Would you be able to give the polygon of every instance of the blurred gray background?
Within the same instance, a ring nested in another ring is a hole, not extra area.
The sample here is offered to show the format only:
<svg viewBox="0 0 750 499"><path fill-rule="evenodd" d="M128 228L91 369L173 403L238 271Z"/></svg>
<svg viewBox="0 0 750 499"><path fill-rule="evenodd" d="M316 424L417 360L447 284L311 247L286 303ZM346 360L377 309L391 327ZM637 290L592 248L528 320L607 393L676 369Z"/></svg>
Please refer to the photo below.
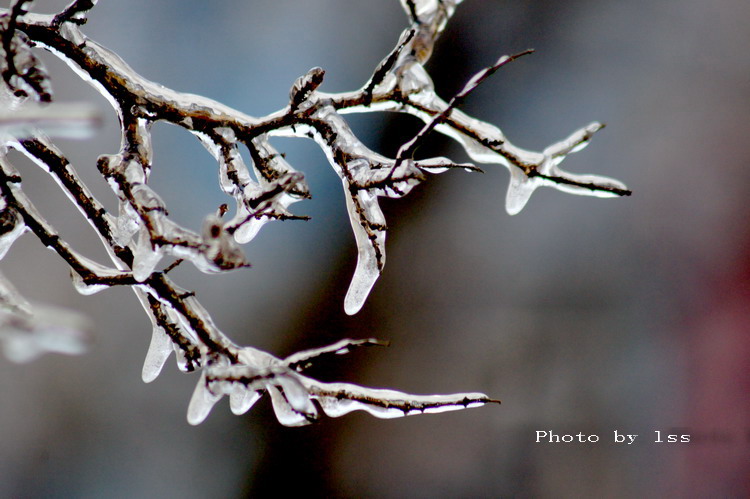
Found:
<svg viewBox="0 0 750 499"><path fill-rule="evenodd" d="M499 126L514 144L538 151L595 119L608 124L587 149L566 159L565 170L615 176L635 191L630 199L599 200L539 189L522 213L510 218L503 209L508 173L490 166L484 175L451 172L431 179L403 200L383 202L389 224L387 267L362 312L353 318L343 315L343 297L357 257L339 182L315 144L297 139L274 142L307 177L315 199L292 206L295 213L312 215L313 221L270 224L245 250L253 269L207 278L184 265L174 273L178 283L193 290L231 338L281 355L348 337L390 339L391 348L361 351L313 373L316 377L424 393L481 391L503 400L502 405L461 412L384 421L360 413L295 430L278 426L266 400L243 417L234 417L222 401L202 425L190 428L184 417L197 375L180 375L171 359L160 378L146 386L139 373L150 338L150 324L130 291L116 288L87 298L74 293L65 264L28 234L19 240L2 263L2 270L29 299L84 310L96 323L91 351L83 357L47 356L27 366L0 361L0 497L234 497L291 494L334 497L603 497L738 497L750 494L750 235L748 231L750 79L750 4L745 0L519 1L467 0L457 11L428 65L441 95L451 97L473 73L505 54L535 47L537 52L502 69L466 102L465 111ZM357 89L395 43L407 20L396 0L177 1L100 1L83 30L148 78L178 90L209 96L252 115L261 115L284 107L292 81L315 65L327 69L324 91ZM153 181L176 219L197 230L204 215L228 200L218 191L216 165L192 136L166 125L156 125ZM117 122L107 103L54 58L45 56L59 102L90 100L108 116L103 130L87 142L58 142L101 200L114 209L113 196L95 171L95 157L118 149ZM45 173L16 157L28 194L67 239L93 258L105 259L94 236ZM369 146L390 155L419 128L415 119L386 115L351 116L352 125ZM535 443L536 430L600 435L598 444ZM467 160L448 140L436 135L421 152ZM690 444L654 443L656 432L692 435ZM613 431L639 435L633 446L612 443ZM39 12L57 12L66 2L49 0L34 7Z"/></svg>

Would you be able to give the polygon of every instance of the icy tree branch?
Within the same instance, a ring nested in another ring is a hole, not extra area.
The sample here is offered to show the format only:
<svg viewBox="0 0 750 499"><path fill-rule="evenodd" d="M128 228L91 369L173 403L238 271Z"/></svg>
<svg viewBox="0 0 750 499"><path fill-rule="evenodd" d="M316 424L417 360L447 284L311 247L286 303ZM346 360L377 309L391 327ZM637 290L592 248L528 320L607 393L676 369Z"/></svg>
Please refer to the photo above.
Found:
<svg viewBox="0 0 750 499"><path fill-rule="evenodd" d="M605 197L631 194L621 182L601 176L571 174L558 168L567 155L582 149L602 126L595 122L539 153L524 150L510 144L498 128L465 114L456 108L480 84L501 67L527 52L503 58L475 75L448 103L439 97L424 66L459 0L401 0L410 22L392 52L376 67L371 78L357 91L331 94L320 91L325 71L315 67L292 84L288 106L264 117L253 117L204 97L175 91L143 78L112 52L85 36L80 28L96 1L76 0L56 16L29 13L30 1L16 0L7 11L0 11L2 78L0 93L0 185L3 203L0 218L0 257L23 232L30 232L68 263L76 290L86 295L114 286L132 287L152 323L152 340L144 363L143 378L148 383L157 377L172 351L182 371L203 371L188 409L188 421L199 424L223 395L229 395L233 413L245 413L263 394L269 394L280 423L292 426L310 423L322 413L335 417L358 409L383 418L474 407L495 401L480 393L422 396L340 383L321 383L300 374L313 363L360 346L383 345L377 340L347 340L280 359L251 347L240 347L222 333L192 292L179 288L166 274L184 260L206 273L224 272L249 266L240 245L252 240L264 224L272 220L307 219L289 212L290 205L311 196L303 174L295 170L268 141L275 136L310 138L320 146L340 180L358 249L358 262L344 305L350 315L359 311L385 265L386 223L377 198L405 196L428 176L453 168L480 171L475 165L438 158L414 159L414 152L433 129L457 141L476 163L504 165L512 174L505 207L513 215L521 210L536 187L546 185L571 193ZM217 161L220 189L235 201L232 209L224 204L206 216L199 234L170 219L166 204L148 184L152 168L151 127L157 121L172 123L195 135ZM120 151L100 155L96 165L119 201L118 213L109 213L85 186L71 164L44 134L86 132L97 120L87 108L39 107L53 98L49 78L31 48L45 47L109 100L121 123ZM22 179L5 154L10 149L18 150L50 174L99 236L110 258L108 263L95 262L79 253L44 219L23 192ZM401 147L394 159L368 149L350 129L344 114L382 111L410 113L424 121L424 127ZM32 314L3 277L0 281L0 305L6 315L27 320ZM252 164L246 165L240 152L246 148Z"/></svg>

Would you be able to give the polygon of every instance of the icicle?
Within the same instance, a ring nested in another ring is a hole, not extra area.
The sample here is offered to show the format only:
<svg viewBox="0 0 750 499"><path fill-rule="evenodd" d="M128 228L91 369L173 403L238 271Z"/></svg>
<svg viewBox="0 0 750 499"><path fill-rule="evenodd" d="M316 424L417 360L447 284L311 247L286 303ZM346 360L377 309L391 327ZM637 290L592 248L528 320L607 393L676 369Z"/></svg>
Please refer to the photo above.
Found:
<svg viewBox="0 0 750 499"><path fill-rule="evenodd" d="M173 349L171 340L161 327L155 324L153 325L151 341L147 352L142 371L142 378L145 383L149 383L153 381L157 378Z"/></svg>
<svg viewBox="0 0 750 499"><path fill-rule="evenodd" d="M187 414L187 422L192 425L197 425L203 422L207 417L214 405L221 399L222 395L214 393L208 389L206 382L206 374L205 370L201 375L189 404Z"/></svg>
<svg viewBox="0 0 750 499"><path fill-rule="evenodd" d="M230 408L234 415L241 415L247 412L261 397L261 393L255 390L251 390L241 385L236 385L233 389L229 396L230 398Z"/></svg>
<svg viewBox="0 0 750 499"><path fill-rule="evenodd" d="M26 225L22 222L20 217L15 210L6 205L0 214L0 245L0 261L5 256L12 245L27 229ZM5 205L4 200L0 201Z"/></svg>
<svg viewBox="0 0 750 499"><path fill-rule="evenodd" d="M385 232L373 230L375 234L374 241L371 240L366 230L362 225L361 217L344 180L346 199L346 204L358 249L358 259L354 274L344 302L345 311L349 316L357 313L361 308L380 274L380 269L385 261L384 245L385 241ZM369 203L371 213L376 219L384 221L381 213L375 202L375 207ZM375 249L376 245L381 252L379 260ZM358 191L360 197L368 195L363 191Z"/></svg>
<svg viewBox="0 0 750 499"><path fill-rule="evenodd" d="M273 409L278 420L283 426L294 427L307 425L311 423L305 415L295 411L277 388L271 386L267 389L271 397Z"/></svg>
<svg viewBox="0 0 750 499"><path fill-rule="evenodd" d="M534 179L528 177L519 167L510 166L510 179L506 199L506 210L509 215L516 215L522 210L528 201L531 195L538 186L538 182Z"/></svg>

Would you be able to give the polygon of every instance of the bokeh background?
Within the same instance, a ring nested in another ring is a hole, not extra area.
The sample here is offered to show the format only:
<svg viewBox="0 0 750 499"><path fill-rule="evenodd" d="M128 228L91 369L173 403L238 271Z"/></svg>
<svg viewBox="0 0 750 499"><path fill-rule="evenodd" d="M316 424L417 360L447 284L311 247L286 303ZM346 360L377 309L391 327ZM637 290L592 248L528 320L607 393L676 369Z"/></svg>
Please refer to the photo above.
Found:
<svg viewBox="0 0 750 499"><path fill-rule="evenodd" d="M245 249L254 269L208 279L184 265L174 272L178 283L192 289L231 338L281 355L348 337L390 339L391 348L360 351L314 374L322 379L350 381L420 393L482 391L503 400L502 406L382 422L361 413L303 428L280 428L265 401L243 417L233 417L223 401L199 427L189 427L184 415L197 376L178 373L171 360L155 383L143 385L139 374L151 334L147 319L130 291L116 288L87 298L75 294L64 264L29 235L16 242L1 268L28 299L83 310L96 324L91 351L83 357L47 356L26 366L0 362L0 497L261 497L286 493L333 497L603 497L741 497L750 494L750 238L748 227L750 80L750 4L745 0L567 0L563 1L467 0L457 11L428 66L442 95L449 98L469 76L501 55L533 47L537 52L508 66L481 87L463 107L471 114L499 125L514 144L538 151L595 119L608 124L587 149L565 160L566 170L615 176L634 190L632 198L607 200L571 196L547 189L538 190L522 213L510 218L503 208L508 173L490 166L484 175L451 172L431 179L403 200L383 202L389 224L388 265L362 312L353 318L343 314L343 297L357 257L338 181L315 144L297 139L274 142L307 177L315 199L292 207L313 221L271 224ZM99 2L84 31L116 52L141 74L172 88L211 97L256 116L283 107L293 80L315 65L326 68L325 91L359 88L396 41L407 20L396 0L243 0ZM164 125L156 126L153 182L177 220L197 229L203 216L227 200L218 189L215 163L191 135ZM106 102L53 57L46 57L58 101L94 101L107 117L104 128L87 142L58 142L106 206L115 208L111 194L95 170L95 157L118 150L117 123ZM92 257L105 259L94 236L45 173L16 157L28 193L65 237ZM351 116L353 127L371 147L392 155L419 127L414 118L385 115ZM598 444L535 443L536 430L600 435ZM467 159L448 140L436 135L421 152ZM655 432L692 435L690 444L654 443ZM613 431L639 435L632 446L612 442ZM40 0L34 10L54 13L66 2Z"/></svg>

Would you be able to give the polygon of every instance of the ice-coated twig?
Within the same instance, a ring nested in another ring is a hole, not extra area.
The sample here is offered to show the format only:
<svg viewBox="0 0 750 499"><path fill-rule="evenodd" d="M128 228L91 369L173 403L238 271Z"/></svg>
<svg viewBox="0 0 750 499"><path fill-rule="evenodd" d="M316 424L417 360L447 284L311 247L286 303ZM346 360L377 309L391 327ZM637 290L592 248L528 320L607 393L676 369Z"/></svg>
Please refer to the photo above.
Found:
<svg viewBox="0 0 750 499"><path fill-rule="evenodd" d="M284 359L284 364L290 368L301 372L310 367L315 363L327 357L346 354L356 348L368 346L389 346L389 342L372 338L359 340L349 339L343 339L338 342L328 346L320 348L307 350L296 353Z"/></svg>
<svg viewBox="0 0 750 499"><path fill-rule="evenodd" d="M334 353L344 353L354 346L381 345L377 340L343 340L327 347L305 351L282 360L260 351L247 348L240 352L240 364L229 365L219 362L206 366L193 394L188 411L188 421L192 424L198 424L206 418L214 405L225 395L229 395L233 413L244 413L265 393L269 393L278 421L287 426L301 426L315 421L320 418L319 407L328 417L338 417L356 410L362 410L380 418L392 418L425 413L433 413L477 407L490 403L500 403L481 393L462 393L446 395L415 395L392 390L367 388L352 384L320 382L300 374L294 368L300 361Z"/></svg>
<svg viewBox="0 0 750 499"><path fill-rule="evenodd" d="M334 94L321 92L325 71L315 66L292 84L287 106L266 116L254 117L207 98L168 89L139 75L114 53L85 36L81 29L97 0L75 0L55 16L29 13L30 0L14 0L8 10L0 10L0 203L0 259L23 233L30 232L69 264L75 289L86 295L114 286L130 286L152 323L152 337L142 370L143 381L154 381L173 351L179 370L202 372L188 409L188 421L199 424L223 395L229 395L231 411L240 415L267 392L280 423L292 426L313 422L321 412L333 418L358 409L383 418L475 407L495 401L483 394L415 395L342 383L323 383L299 374L310 365L361 346L384 345L375 339L348 339L281 359L253 348L239 346L220 331L193 292L180 288L166 274L181 262L190 262L205 273L224 272L250 266L240 245L250 242L268 221L308 219L289 210L292 203L311 197L305 178L268 141L275 136L310 138L320 146L342 183L349 219L358 247L358 262L343 306L350 315L360 310L384 267L387 225L377 198L402 198L429 175L456 168L481 172L477 166L444 158L414 158L414 152L433 129L459 142L473 162L507 166L511 178L506 199L506 211L517 214L537 187L545 185L567 192L605 197L631 194L621 182L601 176L571 174L558 168L563 158L583 148L602 126L595 122L539 153L513 146L498 128L456 109L463 99L500 67L523 54L505 56L476 75L448 103L438 96L424 65L460 0L400 0L411 24L359 90ZM35 107L53 99L48 75L31 49L42 46L61 59L108 100L120 120L120 149L100 156L96 164L117 198L117 213L110 213L93 195L64 156L40 130L57 131L73 120L79 132L96 124L96 117L85 108ZM181 226L170 217L167 205L148 183L154 167L150 130L155 122L169 122L194 135L218 162L218 187L235 202L205 216L200 232ZM5 153L14 148L48 172L99 236L111 263L96 262L81 254L45 220L24 193L22 179ZM426 123L416 136L404 143L393 159L367 148L346 123L344 114L383 111L406 112ZM0 309L25 331L39 331L32 324L33 313L0 275ZM64 348L45 341L12 342L23 347L15 358L31 358L40 351ZM246 165L241 152L244 147L252 160Z"/></svg>
<svg viewBox="0 0 750 499"><path fill-rule="evenodd" d="M405 158L412 158L416 150L427 135L444 119L465 100L467 96L475 90L480 84L491 76L501 67L525 55L532 53L534 52L530 49L510 56L501 56L496 63L489 67L484 69L472 77L464 86L461 91L454 96L443 110L428 121L413 138L402 145L398 150L394 167L391 171L392 172L398 167Z"/></svg>
<svg viewBox="0 0 750 499"><path fill-rule="evenodd" d="M53 26L59 26L67 21L81 26L87 22L86 14L95 6L98 0L75 0L60 13L55 16L52 22Z"/></svg>

